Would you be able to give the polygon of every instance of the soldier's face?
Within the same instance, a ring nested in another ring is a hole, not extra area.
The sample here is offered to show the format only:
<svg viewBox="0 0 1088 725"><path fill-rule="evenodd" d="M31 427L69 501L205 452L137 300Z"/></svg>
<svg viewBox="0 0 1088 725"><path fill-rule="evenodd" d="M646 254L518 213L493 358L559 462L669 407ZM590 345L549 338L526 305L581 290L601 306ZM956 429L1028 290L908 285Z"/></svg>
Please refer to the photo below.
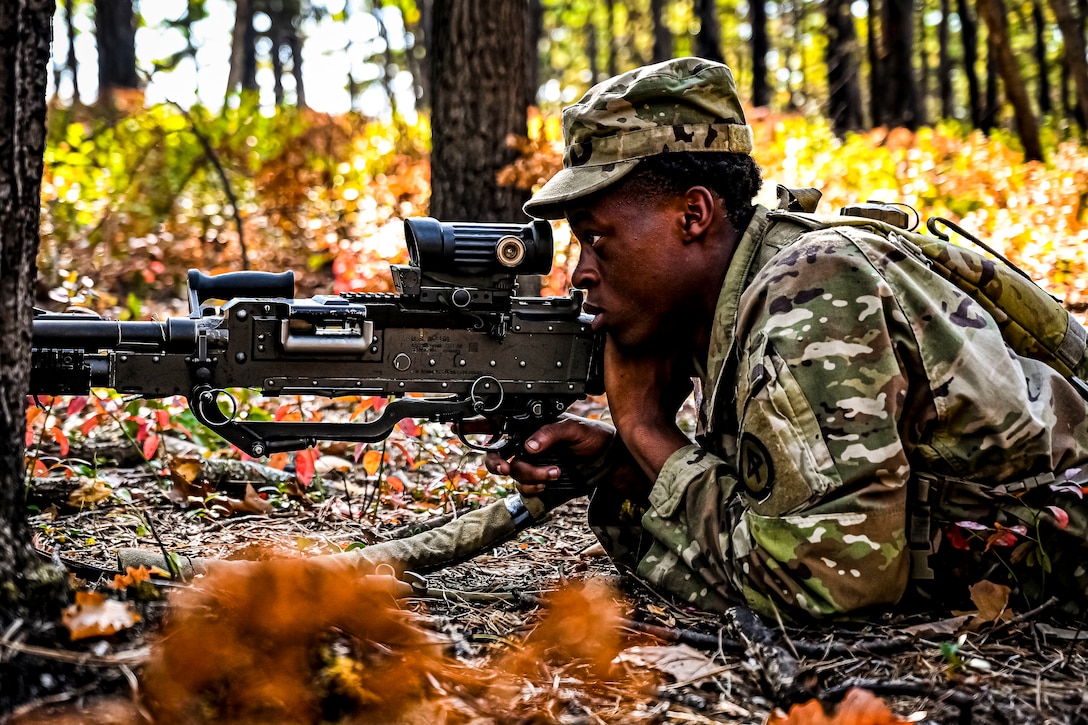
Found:
<svg viewBox="0 0 1088 725"><path fill-rule="evenodd" d="M692 264L698 264L684 240L684 204L681 198L649 198L625 193L622 183L566 210L568 221L581 246L581 256L572 278L572 284L586 290L585 313L595 315L593 330L607 332L621 348L643 350L662 343L675 344L678 337L690 328L690 301L692 297Z"/></svg>

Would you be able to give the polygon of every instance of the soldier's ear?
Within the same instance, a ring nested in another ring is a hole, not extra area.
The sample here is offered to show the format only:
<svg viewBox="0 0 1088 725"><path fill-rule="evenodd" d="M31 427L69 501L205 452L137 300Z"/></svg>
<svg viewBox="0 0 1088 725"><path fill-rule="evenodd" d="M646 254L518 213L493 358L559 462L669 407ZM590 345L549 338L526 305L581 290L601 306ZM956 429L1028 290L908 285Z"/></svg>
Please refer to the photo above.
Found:
<svg viewBox="0 0 1088 725"><path fill-rule="evenodd" d="M688 189L684 196L684 211L683 224L686 242L691 242L699 240L705 237L712 224L716 209L716 196L706 186L695 186Z"/></svg>

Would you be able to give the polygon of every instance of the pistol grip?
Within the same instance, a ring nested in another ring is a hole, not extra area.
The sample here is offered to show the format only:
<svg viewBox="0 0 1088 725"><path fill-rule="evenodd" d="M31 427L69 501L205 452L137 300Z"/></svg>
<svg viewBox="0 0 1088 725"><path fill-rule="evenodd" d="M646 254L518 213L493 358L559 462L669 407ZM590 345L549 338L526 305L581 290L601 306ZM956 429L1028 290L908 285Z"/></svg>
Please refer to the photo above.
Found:
<svg viewBox="0 0 1088 725"><path fill-rule="evenodd" d="M555 495L565 501L581 495L589 494L589 490L584 479L569 453L560 453L548 451L538 454L523 454L520 458L529 464L540 467L557 466L561 474L558 479L546 481L545 496Z"/></svg>

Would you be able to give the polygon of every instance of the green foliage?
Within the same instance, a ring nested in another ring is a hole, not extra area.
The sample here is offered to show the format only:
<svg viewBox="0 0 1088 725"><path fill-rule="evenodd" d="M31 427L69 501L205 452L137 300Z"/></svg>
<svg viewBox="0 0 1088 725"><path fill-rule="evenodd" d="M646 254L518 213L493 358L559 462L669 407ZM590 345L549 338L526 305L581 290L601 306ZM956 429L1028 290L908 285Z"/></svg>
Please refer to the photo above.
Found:
<svg viewBox="0 0 1088 725"><path fill-rule="evenodd" d="M119 315L136 316L146 311L135 300L158 296L160 301L181 297L188 267L217 271L242 268L243 258L235 214L242 218L249 267L276 271L292 267L303 276L303 288L359 289L380 282L386 267L370 257L366 241L388 222L420 211L425 202L429 173L425 158L427 125L380 124L352 114L334 117L291 108L263 111L253 96L244 96L238 105L217 115L199 106L185 112L169 104L138 111L112 124L97 118L72 119L72 112L58 111L52 115L42 199L42 245L39 257L42 285L63 301L87 301L91 296L72 281L73 269L108 283L96 290L98 308L116 308L118 300L129 298ZM233 207L216 164L221 167L239 208ZM385 244L382 251L392 258L398 253Z"/></svg>

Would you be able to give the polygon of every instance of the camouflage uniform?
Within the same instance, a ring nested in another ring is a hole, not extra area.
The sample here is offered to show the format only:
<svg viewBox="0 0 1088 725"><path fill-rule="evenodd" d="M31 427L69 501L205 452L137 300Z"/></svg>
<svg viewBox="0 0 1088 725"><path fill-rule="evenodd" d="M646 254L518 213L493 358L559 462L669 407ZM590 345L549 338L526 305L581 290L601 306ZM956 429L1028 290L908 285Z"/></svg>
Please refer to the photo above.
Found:
<svg viewBox="0 0 1088 725"><path fill-rule="evenodd" d="M1088 583L1088 505L1081 499L1088 476L1088 407L1064 377L1041 362L1012 353L993 318L961 290L938 275L893 236L847 226L808 231L759 207L733 255L716 309L708 359L696 361L701 394L698 441L675 452L661 470L645 506L622 500L607 483L599 488L590 511L591 524L613 556L652 583L703 609L720 610L741 599L763 613L831 615L896 603L914 592L946 599L983 577L1005 581L1031 599L1053 590L1083 608ZM633 169L642 156L678 151L726 150L749 153L751 143L728 68L697 59L680 59L634 71L599 85L565 113L566 167L525 206L536 216L561 217L564 203L606 187ZM616 442L610 470L632 465L620 441Z"/></svg>

